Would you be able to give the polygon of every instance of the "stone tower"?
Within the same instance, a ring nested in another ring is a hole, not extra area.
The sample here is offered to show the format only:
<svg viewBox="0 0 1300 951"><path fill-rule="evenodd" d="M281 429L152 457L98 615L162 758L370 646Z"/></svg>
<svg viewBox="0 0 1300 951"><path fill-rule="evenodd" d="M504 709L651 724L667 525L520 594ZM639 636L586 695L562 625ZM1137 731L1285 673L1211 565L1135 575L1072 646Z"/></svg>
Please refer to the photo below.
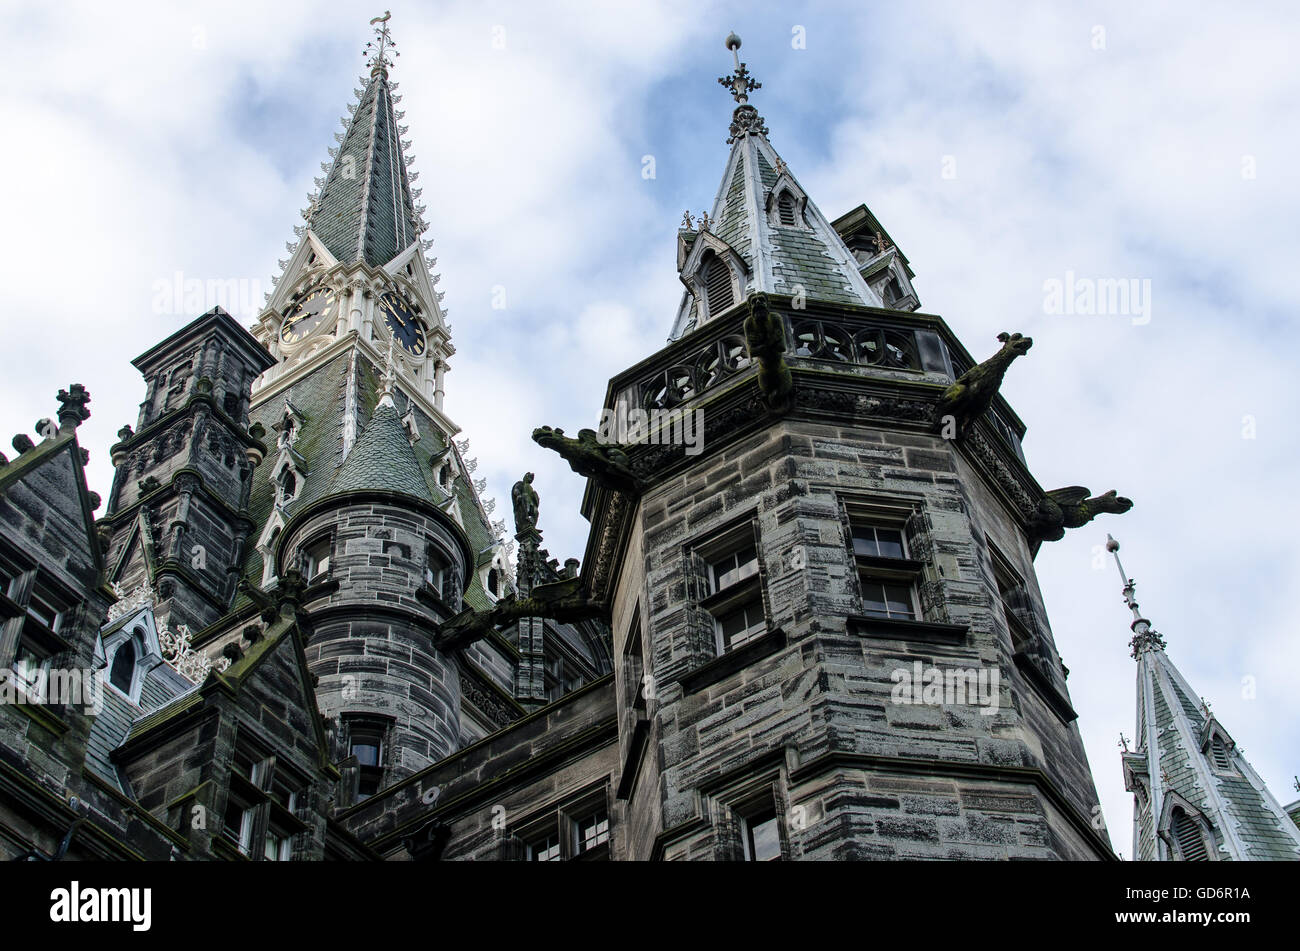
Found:
<svg viewBox="0 0 1300 951"><path fill-rule="evenodd" d="M1167 654L1165 640L1141 614L1135 597L1136 585L1125 573L1118 556L1119 544L1108 535L1108 549L1114 554L1123 584L1123 598L1133 614L1131 652L1137 663L1137 704L1135 749L1121 754L1126 789L1134 794L1133 857L1139 861L1300 860L1300 828L1272 795L1204 700L1200 699Z"/></svg>
<svg viewBox="0 0 1300 951"><path fill-rule="evenodd" d="M700 219L687 214L678 235L678 273L686 288L668 346L610 381L601 434L582 435L559 449L592 478L583 507L593 526L584 573L591 598L609 602L612 620L628 857L633 858L1114 858L1033 566L1040 544L1104 511L1123 512L1129 501L1076 488L1045 492L1032 477L1019 444L1025 427L996 389L1011 362L1030 348L1029 338L1004 333L1001 350L979 366L941 318L920 311L907 260L865 206L833 222L825 217L775 149L749 95L757 86L736 55L735 72L719 81L736 99L725 170L714 204Z"/></svg>
<svg viewBox="0 0 1300 951"><path fill-rule="evenodd" d="M133 363L148 384L135 431L125 426L110 453L116 469L106 514L96 526L109 540L108 577L123 590L149 585L157 592L153 610L159 622L202 628L222 616L233 597L247 540L256 527L248 513L251 475L266 449L249 430L249 395L253 380L274 362L225 311L217 308L142 354Z"/></svg>

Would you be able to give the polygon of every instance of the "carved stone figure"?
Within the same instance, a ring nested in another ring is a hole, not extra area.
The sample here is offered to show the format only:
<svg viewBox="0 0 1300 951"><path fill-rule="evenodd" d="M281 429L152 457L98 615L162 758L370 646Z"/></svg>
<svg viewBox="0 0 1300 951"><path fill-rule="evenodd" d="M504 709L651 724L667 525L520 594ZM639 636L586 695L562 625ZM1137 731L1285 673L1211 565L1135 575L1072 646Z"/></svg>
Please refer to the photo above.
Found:
<svg viewBox="0 0 1300 951"><path fill-rule="evenodd" d="M532 588L529 597L522 599L508 597L498 602L489 610L467 610L443 623L439 632L435 637L435 646L440 650L448 652L468 646L500 627L523 618L534 617L546 618L562 623L571 623L607 615L607 606L590 598L582 588L582 578L575 577Z"/></svg>
<svg viewBox="0 0 1300 951"><path fill-rule="evenodd" d="M749 299L749 314L744 323L746 342L751 356L759 362L758 384L768 408L775 413L786 412L793 404L793 377L785 360L786 344L784 325L780 315L770 310L766 295L758 294Z"/></svg>
<svg viewBox="0 0 1300 951"><path fill-rule="evenodd" d="M545 426L533 430L532 439L545 448L552 449L566 459L574 472L587 477L611 489L637 494L642 490L641 480L632 472L629 457L617 443L602 443L596 431L591 429L580 429L577 439L564 436L563 430Z"/></svg>
<svg viewBox="0 0 1300 951"><path fill-rule="evenodd" d="M1104 513L1123 514L1132 508L1132 501L1124 497L1118 497L1115 489L1102 495L1089 498L1089 489L1079 486L1071 486L1047 492L1030 521L1027 531L1031 540L1044 541L1057 541L1063 539L1066 528L1078 528L1090 522L1096 515Z"/></svg>
<svg viewBox="0 0 1300 951"><path fill-rule="evenodd" d="M530 530L535 530L538 518L539 506L539 497L532 485L535 473L527 472L522 479L514 484L511 495L514 511L516 533L521 534Z"/></svg>
<svg viewBox="0 0 1300 951"><path fill-rule="evenodd" d="M1032 338L1004 332L996 337L1004 346L992 356L964 373L944 391L936 407L937 421L942 425L948 415L956 419L956 438L963 438L971 424L988 411L1011 362L1028 351L1032 345Z"/></svg>

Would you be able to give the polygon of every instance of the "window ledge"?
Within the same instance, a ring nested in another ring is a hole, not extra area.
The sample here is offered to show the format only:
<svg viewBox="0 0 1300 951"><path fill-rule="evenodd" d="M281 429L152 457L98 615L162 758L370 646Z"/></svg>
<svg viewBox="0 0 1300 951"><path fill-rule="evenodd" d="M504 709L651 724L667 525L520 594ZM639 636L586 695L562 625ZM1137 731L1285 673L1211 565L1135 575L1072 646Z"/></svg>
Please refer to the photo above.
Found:
<svg viewBox="0 0 1300 951"><path fill-rule="evenodd" d="M1062 721L1067 724L1077 719L1078 715L1057 688L1025 651L1018 651L1013 656L1014 664L1034 690Z"/></svg>
<svg viewBox="0 0 1300 951"><path fill-rule="evenodd" d="M599 844L577 854L573 857L572 861L610 861L610 850L608 841Z"/></svg>
<svg viewBox="0 0 1300 951"><path fill-rule="evenodd" d="M914 575L920 574L924 567L923 563L914 559L888 557L858 554L853 554L857 565L861 569L869 571L895 571L903 574Z"/></svg>
<svg viewBox="0 0 1300 951"><path fill-rule="evenodd" d="M690 694L720 681L755 662L782 649L787 643L786 635L781 628L774 628L767 633L741 646L716 657L697 668L684 674L677 678L685 693Z"/></svg>
<svg viewBox="0 0 1300 951"><path fill-rule="evenodd" d="M850 615L847 620L849 632L870 638L925 641L946 644L961 644L965 642L969 629L968 625L963 625L913 620L881 618L865 615Z"/></svg>

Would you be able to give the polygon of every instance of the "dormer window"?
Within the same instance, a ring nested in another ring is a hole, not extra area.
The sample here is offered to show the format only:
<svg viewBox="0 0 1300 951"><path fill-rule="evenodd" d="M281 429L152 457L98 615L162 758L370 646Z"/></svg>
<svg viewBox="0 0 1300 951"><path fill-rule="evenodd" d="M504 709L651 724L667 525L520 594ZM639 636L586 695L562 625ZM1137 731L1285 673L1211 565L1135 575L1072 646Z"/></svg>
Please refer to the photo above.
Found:
<svg viewBox="0 0 1300 951"><path fill-rule="evenodd" d="M500 574L496 568L489 569L487 577L487 589L492 596L500 598L501 594L501 589Z"/></svg>
<svg viewBox="0 0 1300 951"><path fill-rule="evenodd" d="M111 667L109 680L110 684L124 694L131 695L136 663L136 652L133 640L129 639L121 644L115 653Z"/></svg>
<svg viewBox="0 0 1300 951"><path fill-rule="evenodd" d="M1211 852L1207 847L1205 832L1200 823L1180 807L1175 807L1171 813L1170 834L1176 847L1177 859L1183 861L1209 861Z"/></svg>
<svg viewBox="0 0 1300 951"><path fill-rule="evenodd" d="M280 498L281 503L287 502L293 499L297 490L297 478L291 469L285 468L282 473L278 482Z"/></svg>
<svg viewBox="0 0 1300 951"><path fill-rule="evenodd" d="M781 226L794 227L797 225L797 210L794 198L789 192L783 192L778 201L778 216Z"/></svg>
<svg viewBox="0 0 1300 951"><path fill-rule="evenodd" d="M735 302L730 268L714 254L710 254L705 260L701 269L701 280L705 290L709 315L715 316L730 307Z"/></svg>

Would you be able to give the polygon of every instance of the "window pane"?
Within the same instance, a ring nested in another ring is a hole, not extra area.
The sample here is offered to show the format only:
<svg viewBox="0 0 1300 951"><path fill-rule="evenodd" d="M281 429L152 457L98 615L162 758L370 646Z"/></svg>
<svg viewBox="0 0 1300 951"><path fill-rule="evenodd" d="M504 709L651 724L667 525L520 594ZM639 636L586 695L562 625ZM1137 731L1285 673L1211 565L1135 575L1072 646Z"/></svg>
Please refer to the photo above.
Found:
<svg viewBox="0 0 1300 951"><path fill-rule="evenodd" d="M772 861L781 859L780 833L778 821L775 815L769 814L747 821L749 851L751 861Z"/></svg>
<svg viewBox="0 0 1300 951"><path fill-rule="evenodd" d="M579 851L586 851L609 840L609 822L607 813L605 809L601 809L579 823Z"/></svg>
<svg viewBox="0 0 1300 951"><path fill-rule="evenodd" d="M357 740L352 743L352 752L357 758L359 766L379 766L379 747L377 743L369 740Z"/></svg>
<svg viewBox="0 0 1300 951"><path fill-rule="evenodd" d="M903 558L904 554L901 531L895 529L877 528L876 533L880 557Z"/></svg>
<svg viewBox="0 0 1300 951"><path fill-rule="evenodd" d="M904 585L894 584L884 585L885 594L889 611L891 617L901 617L910 618L914 615L910 588Z"/></svg>
<svg viewBox="0 0 1300 951"><path fill-rule="evenodd" d="M560 861L559 835L550 835L530 846L531 857L532 861Z"/></svg>
<svg viewBox="0 0 1300 951"><path fill-rule="evenodd" d="M855 526L852 531L854 554L869 556L879 556L879 551L876 542L874 529L868 526Z"/></svg>
<svg viewBox="0 0 1300 951"><path fill-rule="evenodd" d="M888 608L881 583L863 579L862 585L864 612L869 615L883 617L888 617Z"/></svg>

